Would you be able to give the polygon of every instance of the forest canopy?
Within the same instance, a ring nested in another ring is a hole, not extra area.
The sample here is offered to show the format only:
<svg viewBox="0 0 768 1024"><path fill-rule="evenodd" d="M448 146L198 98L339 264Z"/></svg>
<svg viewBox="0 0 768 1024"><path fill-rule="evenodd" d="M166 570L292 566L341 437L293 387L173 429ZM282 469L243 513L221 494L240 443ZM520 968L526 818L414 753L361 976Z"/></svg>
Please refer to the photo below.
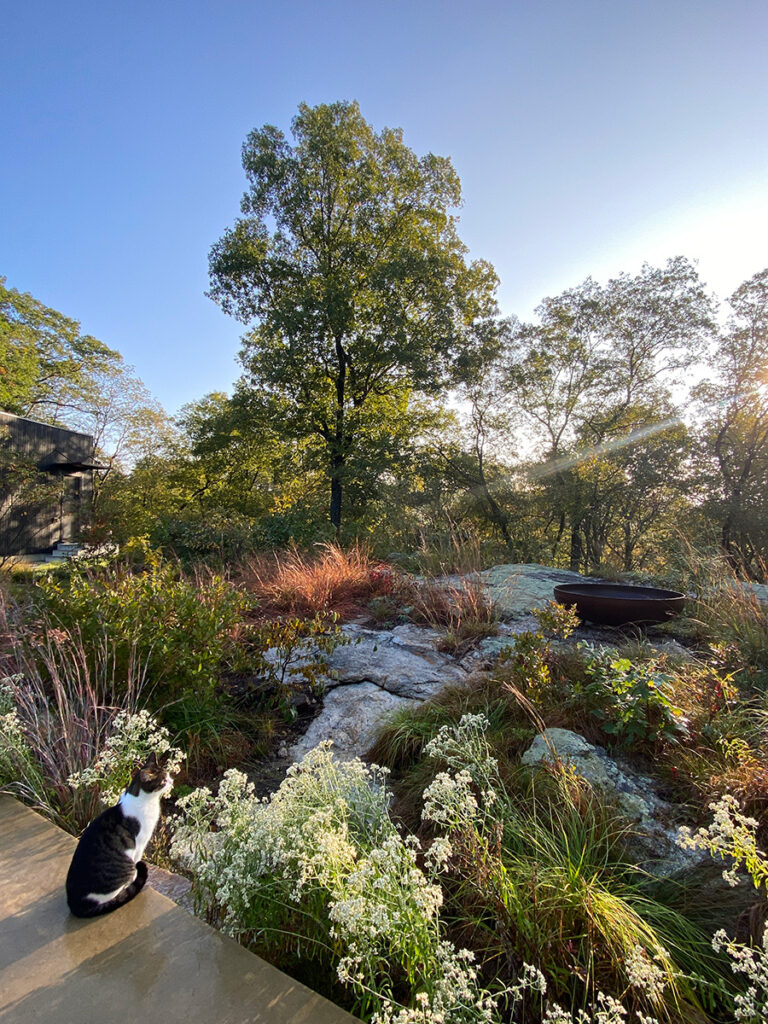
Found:
<svg viewBox="0 0 768 1024"><path fill-rule="evenodd" d="M485 260L471 260L458 234L459 179L449 159L408 149L399 130L374 130L353 102L299 108L288 137L270 124L251 131L242 149L247 184L240 217L210 249L211 298L243 323L240 376L231 394L213 393L189 404L171 422L117 352L81 331L77 322L0 282L0 408L93 433L102 465L94 510L93 536L120 542L142 535L184 557L235 557L246 551L336 538L366 540L383 556L472 539L490 560L546 562L585 572L664 573L681 542L722 549L734 568L761 579L768 550L768 384L768 269L758 272L721 305L699 277L695 264L682 256L601 282L590 279L542 300L530 322L502 315L496 303L496 273Z"/></svg>

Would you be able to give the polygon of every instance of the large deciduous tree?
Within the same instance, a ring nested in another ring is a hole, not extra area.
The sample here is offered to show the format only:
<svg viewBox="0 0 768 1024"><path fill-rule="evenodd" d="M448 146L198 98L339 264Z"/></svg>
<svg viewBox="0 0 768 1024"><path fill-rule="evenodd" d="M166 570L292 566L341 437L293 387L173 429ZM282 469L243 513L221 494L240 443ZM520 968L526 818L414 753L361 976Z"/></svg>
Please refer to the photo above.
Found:
<svg viewBox="0 0 768 1024"><path fill-rule="evenodd" d="M703 487L707 511L719 526L721 547L733 566L757 578L763 578L768 551L768 272L767 268L744 282L729 299L733 314L722 332L710 363L710 376L696 388L703 422L701 440L704 459Z"/></svg>
<svg viewBox="0 0 768 1024"><path fill-rule="evenodd" d="M341 102L312 108L302 104L292 124L293 145L272 125L252 131L243 148L243 165L250 185L241 203L243 216L214 246L210 254L211 296L251 328L243 339L241 357L248 385L281 408L281 427L296 439L317 439L330 483L330 519L337 533L341 527L343 494L350 464L370 429L370 409L395 416L411 390L434 394L449 383L466 347L491 340L496 313L494 272L486 262L468 262L452 211L461 202L460 182L448 159L429 154L420 158L404 144L400 130L385 129L378 133L364 120L356 103Z"/></svg>
<svg viewBox="0 0 768 1024"><path fill-rule="evenodd" d="M0 277L0 408L16 414L54 423L67 423L74 413L81 414L90 409L100 394L100 381L103 375L112 371L121 363L120 355L92 336L82 334L79 323L46 306L31 295L6 287L5 278Z"/></svg>
<svg viewBox="0 0 768 1024"><path fill-rule="evenodd" d="M510 393L537 441L533 456L532 480L546 486L548 508L555 521L551 558L556 559L562 540L570 539L570 568L597 570L607 547L618 547L614 534L621 538L623 568L632 569L640 538L675 506L675 488L680 486L686 441L672 399L674 387L700 357L714 328L712 304L691 264L678 256L659 269L645 264L637 276L623 274L602 286L590 279L557 297L545 299L538 309L539 323L517 325L507 378Z"/></svg>

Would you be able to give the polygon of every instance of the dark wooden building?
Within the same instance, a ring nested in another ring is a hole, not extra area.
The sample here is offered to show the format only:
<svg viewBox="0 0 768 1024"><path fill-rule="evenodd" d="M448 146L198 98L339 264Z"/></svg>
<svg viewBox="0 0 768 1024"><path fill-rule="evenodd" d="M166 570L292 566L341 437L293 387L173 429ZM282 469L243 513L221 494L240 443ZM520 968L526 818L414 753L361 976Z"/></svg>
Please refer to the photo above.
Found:
<svg viewBox="0 0 768 1024"><path fill-rule="evenodd" d="M3 456L0 466L0 556L50 553L56 544L76 544L87 516L93 489L94 445L92 436L0 411L0 446Z"/></svg>

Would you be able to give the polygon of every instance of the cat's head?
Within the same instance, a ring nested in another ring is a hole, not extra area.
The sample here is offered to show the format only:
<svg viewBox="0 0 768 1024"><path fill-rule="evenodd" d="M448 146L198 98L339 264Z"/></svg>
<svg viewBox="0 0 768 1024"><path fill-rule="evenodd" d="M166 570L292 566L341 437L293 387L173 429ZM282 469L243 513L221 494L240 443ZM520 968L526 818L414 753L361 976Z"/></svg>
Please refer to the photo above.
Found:
<svg viewBox="0 0 768 1024"><path fill-rule="evenodd" d="M153 751L142 766L136 771L128 788L128 792L137 796L142 792L147 793L160 793L161 796L166 795L172 790L173 780L166 768L166 758L159 758Z"/></svg>

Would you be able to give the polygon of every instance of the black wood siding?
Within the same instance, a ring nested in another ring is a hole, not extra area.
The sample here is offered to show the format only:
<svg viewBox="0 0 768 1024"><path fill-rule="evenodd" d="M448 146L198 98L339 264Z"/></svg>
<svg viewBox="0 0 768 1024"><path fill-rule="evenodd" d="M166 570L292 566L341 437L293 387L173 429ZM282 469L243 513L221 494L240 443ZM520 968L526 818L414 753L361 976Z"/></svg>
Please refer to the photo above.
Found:
<svg viewBox="0 0 768 1024"><path fill-rule="evenodd" d="M67 543L77 541L88 512L93 487L93 469L74 469L67 465L93 461L93 437L0 411L0 438L6 439L14 452L38 465L52 459L52 465L40 467L47 479L56 481L58 494L42 507L14 507L14 495L8 492L9 486L5 481L1 485L7 493L0 492L0 556L49 552L58 541Z"/></svg>

